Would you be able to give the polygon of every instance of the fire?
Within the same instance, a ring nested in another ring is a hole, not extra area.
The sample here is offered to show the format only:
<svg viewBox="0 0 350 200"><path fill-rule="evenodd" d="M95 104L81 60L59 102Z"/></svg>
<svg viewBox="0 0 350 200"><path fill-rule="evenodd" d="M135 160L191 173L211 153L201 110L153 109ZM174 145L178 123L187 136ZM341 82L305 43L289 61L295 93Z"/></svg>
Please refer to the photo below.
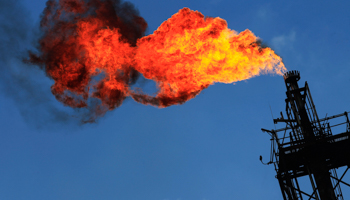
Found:
<svg viewBox="0 0 350 200"><path fill-rule="evenodd" d="M147 25L144 19L138 15L137 11L129 3L122 3L118 0L91 0L87 1L79 0L49 0L41 21L41 28L44 34L40 41L39 55L31 52L29 62L43 66L48 74L55 82L51 89L56 98L63 103L68 106L80 108L96 105L92 100L96 99L102 102L95 108L98 115L103 114L106 110L110 110L118 107L129 94L129 84L134 82L138 76L138 72L133 67L136 41L144 35Z"/></svg>
<svg viewBox="0 0 350 200"><path fill-rule="evenodd" d="M275 73L281 75L286 70L280 57L275 54L273 50L261 47L257 38L252 32L248 30L238 33L232 30L228 29L226 21L220 18L216 18L204 17L199 11L192 11L187 8L183 8L166 21L152 34L138 40L135 58L136 63L135 67L137 71L141 72L145 77L156 81L159 87L159 92L156 97L134 95L134 99L141 103L154 104L163 107L185 102L198 94L204 89L216 82L231 83L251 78L262 73Z"/></svg>
<svg viewBox="0 0 350 200"><path fill-rule="evenodd" d="M126 97L131 97L138 102L161 107L165 107L183 103L199 94L202 90L217 82L232 83L263 74L270 73L281 75L286 71L281 59L274 51L267 47L262 47L257 37L249 30L238 33L233 30L228 29L226 21L220 18L205 17L199 12L184 8L164 22L160 26L152 35L144 36L147 25L145 21L129 3L122 3L118 0L92 0L88 1L78 0L48 0L41 23L41 28L44 33L39 43L39 53L30 53L29 62L40 65L46 70L48 76L55 81L51 91L57 99L66 105L73 107L90 107L91 101L97 99L99 103L96 109L96 114L102 114L106 111L119 107ZM147 79L155 80L159 90L155 97L144 94L140 91L134 91L130 87L136 80L140 72Z"/></svg>

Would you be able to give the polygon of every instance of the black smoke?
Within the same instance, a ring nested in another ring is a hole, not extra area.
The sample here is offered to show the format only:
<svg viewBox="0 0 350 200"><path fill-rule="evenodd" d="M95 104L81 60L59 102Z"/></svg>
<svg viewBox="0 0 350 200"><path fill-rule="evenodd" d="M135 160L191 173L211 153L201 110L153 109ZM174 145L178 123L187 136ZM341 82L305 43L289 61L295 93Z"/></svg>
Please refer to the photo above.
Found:
<svg viewBox="0 0 350 200"><path fill-rule="evenodd" d="M16 106L13 110L18 109L24 119L31 127L49 129L65 126L79 125L83 117L76 111L70 110L57 103L50 91L50 85L53 83L46 77L44 72L36 66L25 64L23 61L27 55L27 50L31 49L37 39L38 31L38 24L34 24L31 19L29 11L24 8L20 1L0 0L0 77L0 95L8 99L12 99Z"/></svg>

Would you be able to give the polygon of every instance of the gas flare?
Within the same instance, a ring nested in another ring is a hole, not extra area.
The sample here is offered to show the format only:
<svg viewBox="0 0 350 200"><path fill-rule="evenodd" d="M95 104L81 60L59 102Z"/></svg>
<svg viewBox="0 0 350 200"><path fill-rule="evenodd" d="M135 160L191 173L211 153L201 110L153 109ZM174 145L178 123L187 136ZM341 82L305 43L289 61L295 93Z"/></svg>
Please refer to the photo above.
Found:
<svg viewBox="0 0 350 200"><path fill-rule="evenodd" d="M205 17L199 12L184 8L164 22L160 26L152 35L144 36L147 24L130 3L123 3L118 0L49 0L41 21L41 28L43 35L39 42L38 53L29 52L29 62L43 67L49 77L56 81L51 89L56 98L66 105L79 108L90 107L91 101L96 99L100 102L96 108L96 114L100 115L119 106L126 97L131 97L138 102L161 107L165 107L183 103L199 94L202 90L216 82L231 83L247 79L261 74L270 73L281 75L286 71L281 59L274 51L267 47L262 47L257 37L249 29L239 33L233 30L228 29L226 21L220 18ZM153 80L157 83L158 93L154 96L150 96L129 88L137 79L140 72L147 79Z"/></svg>
<svg viewBox="0 0 350 200"><path fill-rule="evenodd" d="M136 63L135 68L147 78L157 81L159 92L156 97L151 97L143 95L133 95L134 99L141 103L152 104L164 107L185 102L198 94L204 89L216 82L227 83L231 83L251 78L262 73L275 73L281 75L286 70L280 57L275 54L270 48L263 48L258 39L252 32L248 30L238 33L227 28L227 24L225 20L218 18L204 17L200 12L191 10L187 8L183 8L166 21L152 34L138 40L135 58Z"/></svg>

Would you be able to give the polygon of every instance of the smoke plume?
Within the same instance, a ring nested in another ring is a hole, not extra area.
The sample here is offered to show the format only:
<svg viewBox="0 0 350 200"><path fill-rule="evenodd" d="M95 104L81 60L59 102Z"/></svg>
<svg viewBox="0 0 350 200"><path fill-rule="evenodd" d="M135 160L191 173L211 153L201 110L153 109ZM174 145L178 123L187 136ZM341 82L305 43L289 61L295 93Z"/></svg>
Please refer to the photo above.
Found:
<svg viewBox="0 0 350 200"><path fill-rule="evenodd" d="M0 1L0 71L0 93L9 99L13 100L24 120L31 126L37 128L53 128L52 125L63 124L78 124L82 120L71 116L75 114L64 109L54 101L49 89L50 81L46 78L43 71L34 66L27 65L21 61L23 60L26 50L33 40L35 32L27 10L23 7L19 1Z"/></svg>

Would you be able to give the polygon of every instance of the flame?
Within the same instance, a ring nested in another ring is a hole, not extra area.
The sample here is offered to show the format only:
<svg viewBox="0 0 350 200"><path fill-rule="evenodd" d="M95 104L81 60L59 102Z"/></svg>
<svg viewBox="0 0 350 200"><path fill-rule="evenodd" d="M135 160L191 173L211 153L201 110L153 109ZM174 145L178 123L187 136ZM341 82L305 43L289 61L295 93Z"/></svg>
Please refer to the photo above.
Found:
<svg viewBox="0 0 350 200"><path fill-rule="evenodd" d="M41 21L41 28L44 33L39 42L40 46L39 51L39 55L29 51L29 62L43 66L49 77L53 79L55 82L51 89L56 98L66 105L75 108L81 108L96 105L90 101L97 98L101 103L95 108L98 115L103 115L106 110L110 110L118 107L129 94L129 84L135 81L138 76L138 72L133 67L133 60L135 49L137 39L142 37L146 29L147 25L143 18L139 16L135 9L128 3L122 3L118 0L91 0L87 1L79 0L61 0L58 2L54 0L49 0Z"/></svg>
<svg viewBox="0 0 350 200"><path fill-rule="evenodd" d="M41 23L41 28L44 33L39 42L39 53L30 52L28 61L43 67L49 77L56 81L52 87L52 92L58 100L68 106L81 108L90 106L93 99L100 101L99 105L95 108L97 114L101 115L105 112L120 106L124 99L129 96L140 103L163 107L184 103L198 94L204 89L217 82L232 83L263 74L270 73L281 75L286 71L281 59L274 51L267 47L262 47L257 37L249 30L238 33L233 30L228 29L226 21L220 18L205 17L199 12L184 8L164 22L160 26L153 34L142 37L147 26L145 21L129 3L122 3L118 0L92 0L88 1L80 0L48 0ZM140 72L145 78L154 80L159 90L155 96L150 96L129 88L137 79Z"/></svg>
<svg viewBox="0 0 350 200"><path fill-rule="evenodd" d="M286 71L282 59L269 48L262 48L258 39L252 32L248 30L238 33L232 30L228 29L226 21L220 18L216 18L204 17L199 11L192 11L188 8L183 8L166 21L152 34L138 40L135 59L136 63L135 69L142 73L145 77L156 81L159 88L159 92L156 97L151 97L143 95L133 95L134 99L141 103L154 104L163 107L185 102L198 94L204 89L216 82L227 83L231 83L247 79L265 73L275 73L281 76Z"/></svg>

